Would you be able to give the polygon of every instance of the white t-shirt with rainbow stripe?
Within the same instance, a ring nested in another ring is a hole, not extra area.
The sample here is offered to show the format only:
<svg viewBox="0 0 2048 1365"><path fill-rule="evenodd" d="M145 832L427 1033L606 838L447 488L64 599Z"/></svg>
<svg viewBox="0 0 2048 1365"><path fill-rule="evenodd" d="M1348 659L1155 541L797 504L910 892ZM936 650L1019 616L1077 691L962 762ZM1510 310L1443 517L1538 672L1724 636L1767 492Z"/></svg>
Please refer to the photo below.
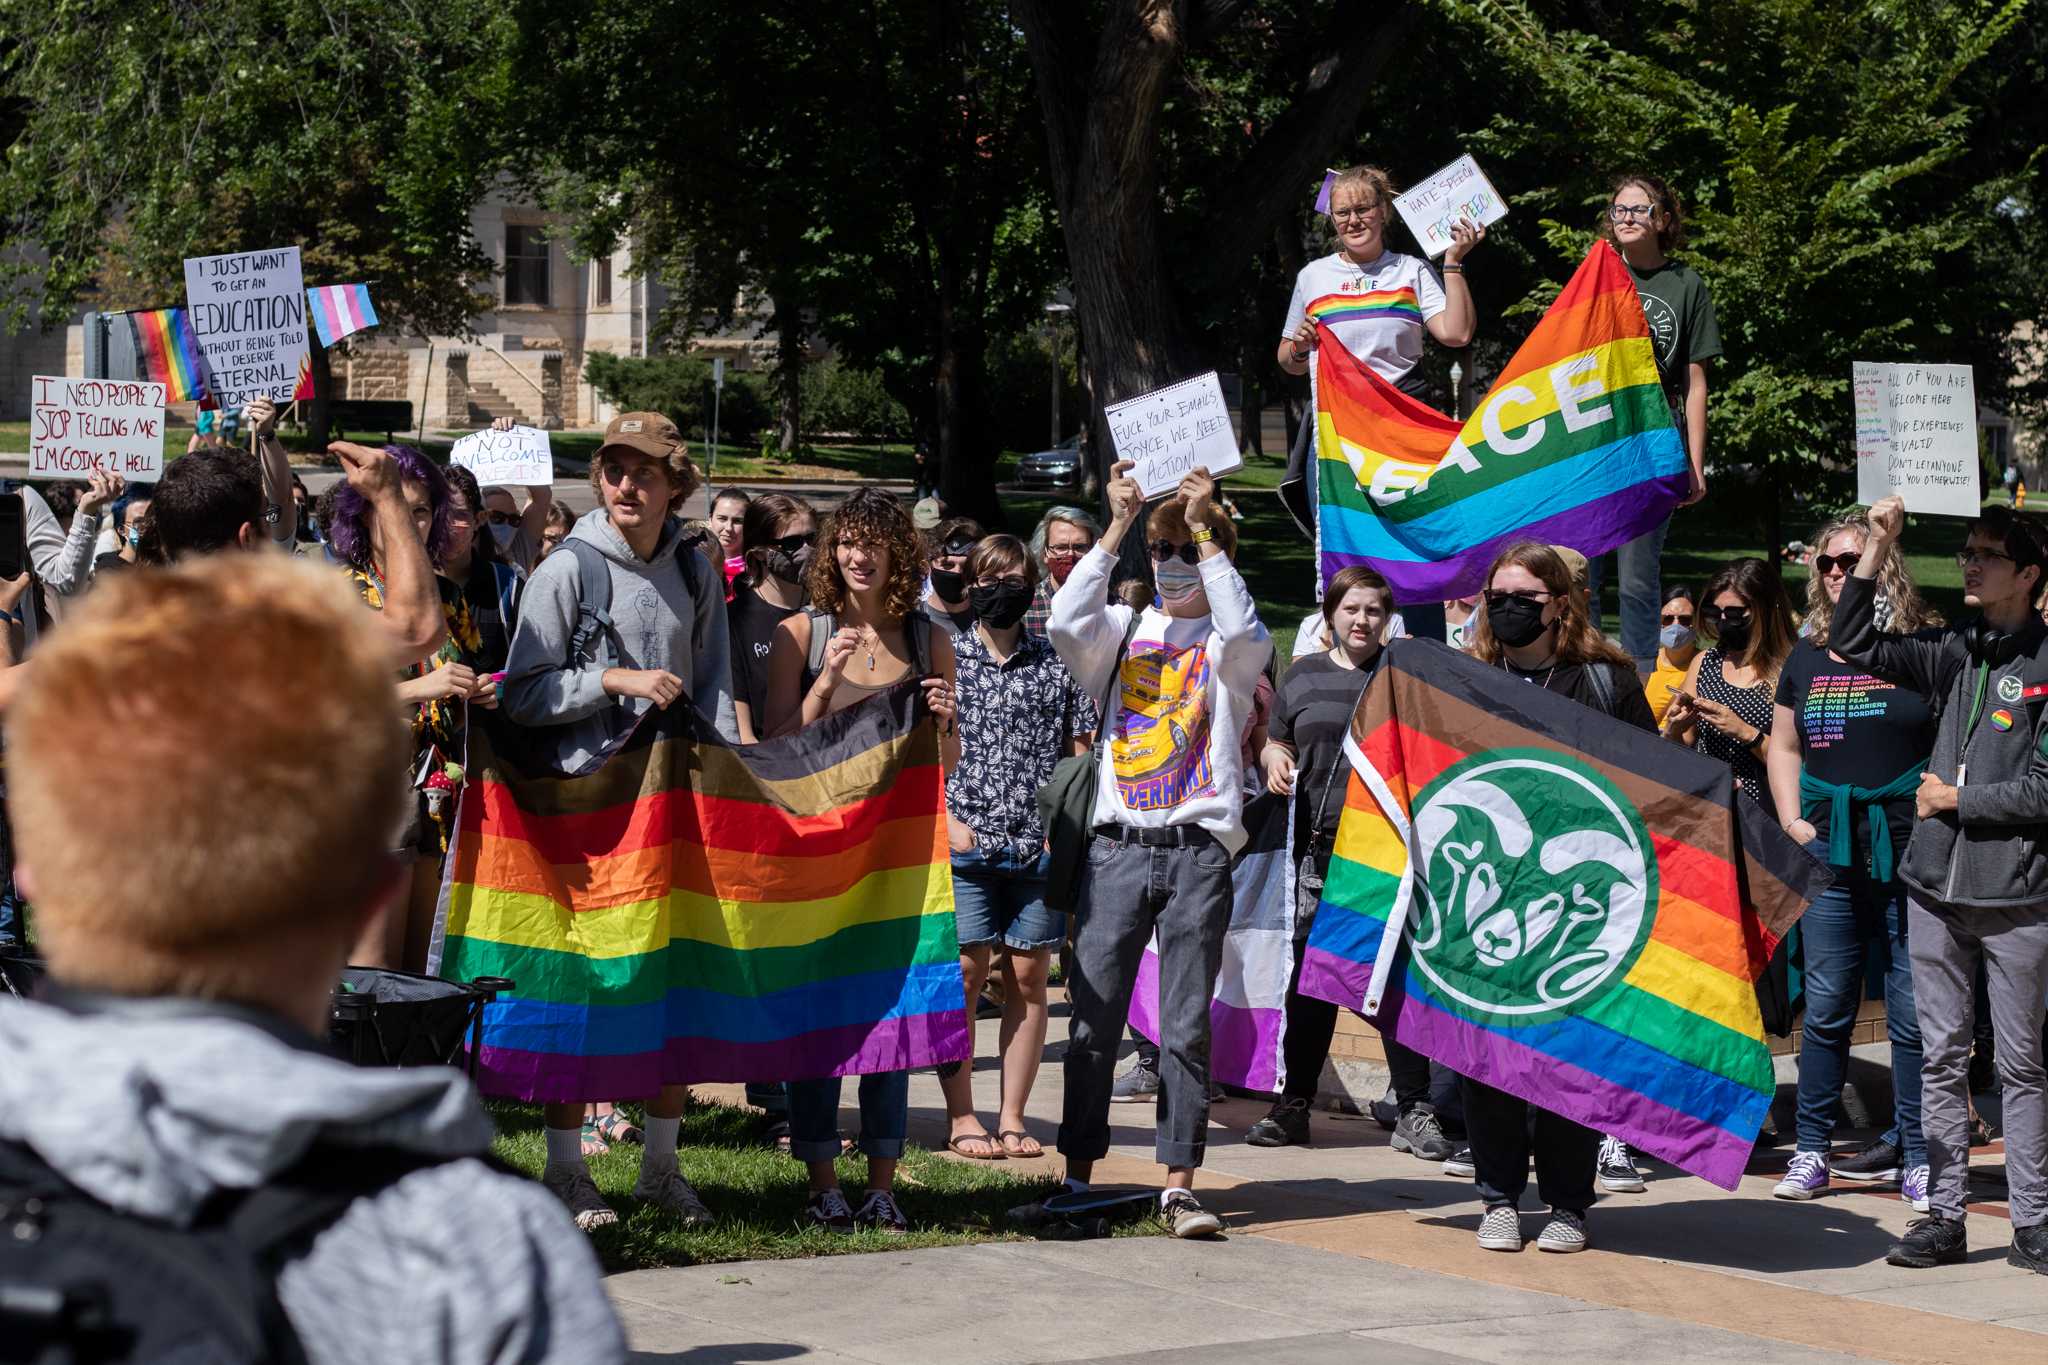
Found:
<svg viewBox="0 0 2048 1365"><path fill-rule="evenodd" d="M1306 317L1327 324L1346 349L1391 383L1398 382L1418 363L1423 351L1425 321L1443 310L1446 301L1440 279L1424 259L1386 250L1377 260L1362 266L1350 262L1340 251L1311 262L1298 274L1281 336L1290 338Z"/></svg>

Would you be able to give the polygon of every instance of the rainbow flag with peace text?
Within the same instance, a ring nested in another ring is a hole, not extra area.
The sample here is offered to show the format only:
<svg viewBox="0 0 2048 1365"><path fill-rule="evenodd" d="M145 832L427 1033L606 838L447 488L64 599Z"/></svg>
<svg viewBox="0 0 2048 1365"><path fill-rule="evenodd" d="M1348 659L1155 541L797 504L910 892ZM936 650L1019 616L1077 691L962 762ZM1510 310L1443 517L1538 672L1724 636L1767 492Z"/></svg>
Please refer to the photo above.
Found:
<svg viewBox="0 0 2048 1365"><path fill-rule="evenodd" d="M1318 565L1323 583L1346 566L1365 563L1386 577L1400 602L1436 601L1479 591L1488 564L1505 545L1524 539L1567 545L1591 556L1613 548L1659 525L1690 486L1686 456L1660 384L1645 315L1627 268L1604 240L1594 247L1469 420L1461 424L1398 391L1340 345L1327 325L1366 306L1413 309L1415 301L1329 294L1306 309L1321 333L1314 368Z"/></svg>
<svg viewBox="0 0 2048 1365"><path fill-rule="evenodd" d="M970 1038L958 955L938 737L913 682L783 737L736 749L707 734L687 703L650 715L593 772L567 777L507 757L521 742L511 729L471 719L468 773L444 882L434 970L453 980L502 975L517 984L487 1009L477 1078L484 1092L532 1101L588 1101L651 1095L663 1083L797 1080L918 1068L969 1056Z"/></svg>
<svg viewBox="0 0 2048 1365"><path fill-rule="evenodd" d="M1353 769L1335 849L1300 974L1302 992L1363 1011L1384 1034L1471 1077L1661 1157L1725 1188L1736 1188L1776 1089L1754 984L1782 935L1832 879L1825 865L1800 850L1752 801L1738 799L1728 767L1431 641L1397 639L1360 705L1346 747Z"/></svg>

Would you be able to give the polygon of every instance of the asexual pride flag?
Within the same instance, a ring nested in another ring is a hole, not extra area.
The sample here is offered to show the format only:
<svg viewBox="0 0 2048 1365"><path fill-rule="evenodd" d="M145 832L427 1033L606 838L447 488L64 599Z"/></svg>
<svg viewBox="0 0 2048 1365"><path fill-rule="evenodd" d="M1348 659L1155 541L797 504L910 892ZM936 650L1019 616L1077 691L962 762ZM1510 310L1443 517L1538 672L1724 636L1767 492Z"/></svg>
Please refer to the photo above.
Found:
<svg viewBox="0 0 2048 1365"><path fill-rule="evenodd" d="M956 934L938 739L913 682L783 737L739 749L691 732L688 703L651 714L595 772L573 777L525 774L493 750L487 726L472 715L468 772L444 887L437 970L454 980L497 974L517 983L487 1010L478 1080L484 1092L533 1101L579 1101L648 1096L665 1082L793 1080L918 1068L970 1055Z"/></svg>
<svg viewBox="0 0 2048 1365"><path fill-rule="evenodd" d="M1385 576L1402 604L1477 593L1490 561L1506 545L1522 538L1567 545L1593 556L1660 525L1689 485L1686 457L1660 384L1645 316L1630 275L1610 245L1599 241L1468 421L1462 424L1403 394L1346 351L1324 323L1360 312L1415 313L1412 290L1319 298L1306 311L1320 326L1313 380L1316 420L1319 573L1323 582L1348 565L1367 564Z"/></svg>
<svg viewBox="0 0 2048 1365"><path fill-rule="evenodd" d="M1728 767L1431 641L1394 641L1352 724L1347 802L1299 981L1304 993L1363 1010L1385 1034L1476 1079L1648 1151L1728 1189L1737 1185L1775 1090L1754 984L1780 936L1832 878L1752 802L1737 797Z"/></svg>

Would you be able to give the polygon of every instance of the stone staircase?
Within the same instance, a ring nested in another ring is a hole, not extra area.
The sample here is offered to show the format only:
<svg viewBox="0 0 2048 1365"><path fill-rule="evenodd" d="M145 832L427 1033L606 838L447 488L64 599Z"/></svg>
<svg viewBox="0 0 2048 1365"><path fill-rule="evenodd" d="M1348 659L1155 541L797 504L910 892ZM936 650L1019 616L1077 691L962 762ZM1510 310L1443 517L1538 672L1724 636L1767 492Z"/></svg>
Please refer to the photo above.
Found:
<svg viewBox="0 0 2048 1365"><path fill-rule="evenodd" d="M473 380L468 386L467 395L468 414L471 425L477 428L485 427L500 417L510 418L517 422L527 423L531 420L493 383Z"/></svg>

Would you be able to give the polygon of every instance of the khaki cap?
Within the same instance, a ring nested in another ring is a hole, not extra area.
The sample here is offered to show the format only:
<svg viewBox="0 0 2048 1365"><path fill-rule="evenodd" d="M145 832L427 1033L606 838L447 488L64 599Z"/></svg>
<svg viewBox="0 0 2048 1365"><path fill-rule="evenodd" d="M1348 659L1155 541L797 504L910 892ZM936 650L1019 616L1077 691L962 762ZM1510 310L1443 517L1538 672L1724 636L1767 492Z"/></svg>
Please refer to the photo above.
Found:
<svg viewBox="0 0 2048 1365"><path fill-rule="evenodd" d="M599 457L608 449L616 447L633 450L657 459L666 459L684 445L683 439L676 425L667 417L657 412L639 411L620 414L607 425L602 442L596 453Z"/></svg>

